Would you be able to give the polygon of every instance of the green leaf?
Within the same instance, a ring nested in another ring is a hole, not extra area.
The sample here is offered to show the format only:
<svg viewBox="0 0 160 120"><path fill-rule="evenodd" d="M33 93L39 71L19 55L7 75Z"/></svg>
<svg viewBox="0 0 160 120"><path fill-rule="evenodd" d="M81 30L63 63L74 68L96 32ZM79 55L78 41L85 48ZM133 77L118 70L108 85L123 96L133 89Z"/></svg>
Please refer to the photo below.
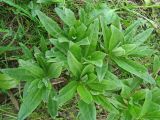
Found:
<svg viewBox="0 0 160 120"><path fill-rule="evenodd" d="M137 47L144 43L149 37L151 34L153 30L153 28L149 28L151 29L148 29L144 31L141 33L140 33L133 38L133 43L138 45L137 46Z"/></svg>
<svg viewBox="0 0 160 120"><path fill-rule="evenodd" d="M111 36L111 31L107 26L105 23L105 19L102 17L100 17L100 21L102 30L104 45L104 49L105 47L106 51L108 51L110 38Z"/></svg>
<svg viewBox="0 0 160 120"><path fill-rule="evenodd" d="M52 89L49 97L48 104L48 111L52 118L55 119L56 115L57 117L58 111L58 104L56 99L55 98L56 93L54 89Z"/></svg>
<svg viewBox="0 0 160 120"><path fill-rule="evenodd" d="M83 85L79 85L77 88L77 91L81 98L85 103L90 104L93 100L92 96L89 90Z"/></svg>
<svg viewBox="0 0 160 120"><path fill-rule="evenodd" d="M109 44L109 51L111 51L119 44L124 41L124 37L122 32L117 28L112 25L111 28L112 33Z"/></svg>
<svg viewBox="0 0 160 120"><path fill-rule="evenodd" d="M86 65L82 71L81 76L81 77L87 74L95 72L94 71L94 65L90 64L88 65Z"/></svg>
<svg viewBox="0 0 160 120"><path fill-rule="evenodd" d="M139 118L138 117L139 115L141 110L141 106L138 106L132 103L129 103L128 108L129 113L131 114L133 119Z"/></svg>
<svg viewBox="0 0 160 120"><path fill-rule="evenodd" d="M121 29L120 19L118 15L116 14L115 9L113 9L107 8L109 7L103 4L103 9L102 7L103 14L101 15L103 15L105 19L104 19L107 25L113 24L111 25L113 25L119 29Z"/></svg>
<svg viewBox="0 0 160 120"><path fill-rule="evenodd" d="M109 102L113 104L112 105L116 107L118 109L127 109L127 107L124 102L122 97L117 95L118 96L112 96L112 98L108 98Z"/></svg>
<svg viewBox="0 0 160 120"><path fill-rule="evenodd" d="M114 113L110 113L107 115L107 119L105 120L118 120L119 119L119 115L118 115Z"/></svg>
<svg viewBox="0 0 160 120"><path fill-rule="evenodd" d="M114 80L110 81L112 80L102 80L100 83L97 79L97 81L94 81L88 84L88 85L91 89L99 91L112 90L119 90L121 88L119 84L120 83L118 80L118 82Z"/></svg>
<svg viewBox="0 0 160 120"><path fill-rule="evenodd" d="M44 89L42 88L38 88L36 85L34 89L31 89L33 90L29 92L23 101L23 103L21 105L18 115L18 120L22 120L26 119L26 117L30 115L36 108L40 103L41 103Z"/></svg>
<svg viewBox="0 0 160 120"><path fill-rule="evenodd" d="M44 53L48 50L47 46L47 42L43 36L42 35L40 42L40 47L42 52Z"/></svg>
<svg viewBox="0 0 160 120"><path fill-rule="evenodd" d="M17 67L19 68L10 68L2 69L1 71L6 74L12 78L17 80L20 81L31 81L36 79L36 76L32 75L31 74L30 72L21 67Z"/></svg>
<svg viewBox="0 0 160 120"><path fill-rule="evenodd" d="M133 31L136 32L138 27L140 24L140 20L138 20L133 23L128 27L127 28L125 31L124 35L126 36L133 32Z"/></svg>
<svg viewBox="0 0 160 120"><path fill-rule="evenodd" d="M113 86L113 91L115 89L116 91L116 88L119 89L122 87L122 84L120 79L115 75L109 71L107 69L106 75L104 80L108 80L105 82L110 81L110 85L111 84L113 83L114 84L110 86ZM108 86L109 86L109 85L108 84Z"/></svg>
<svg viewBox="0 0 160 120"><path fill-rule="evenodd" d="M156 74L160 71L160 58L156 55L155 55L153 63L153 73Z"/></svg>
<svg viewBox="0 0 160 120"><path fill-rule="evenodd" d="M155 50L151 49L147 46L137 46L139 47L135 46L138 47L132 50L133 51L128 52L128 55L132 56L135 57L133 56L138 57L143 57L147 56L148 57L152 55L156 52Z"/></svg>
<svg viewBox="0 0 160 120"><path fill-rule="evenodd" d="M17 80L12 78L6 74L1 74L0 72L0 88L3 89L8 89L16 87L16 85L20 82L18 81Z"/></svg>
<svg viewBox="0 0 160 120"><path fill-rule="evenodd" d="M96 120L96 108L94 104L92 103L88 104L82 101L79 101L78 106L80 111L79 112L80 117L79 115L80 120Z"/></svg>
<svg viewBox="0 0 160 120"><path fill-rule="evenodd" d="M90 42L90 45L85 48L84 51L84 56L88 56L92 54L92 53L96 51L98 38L99 34L99 28L100 30L99 26L99 22L100 21L96 20L91 24L90 25L87 30L86 35L88 35L88 38Z"/></svg>
<svg viewBox="0 0 160 120"><path fill-rule="evenodd" d="M74 14L70 9L64 8L64 10L63 10L59 8L55 8L55 10L58 15L62 20L63 22L69 26L71 26L75 25L76 21L75 15Z"/></svg>
<svg viewBox="0 0 160 120"><path fill-rule="evenodd" d="M77 86L78 85L77 81L72 81L69 83L59 91L59 95L57 97L57 101L59 105L60 106L61 106L68 101L73 98L76 92Z"/></svg>
<svg viewBox="0 0 160 120"><path fill-rule="evenodd" d="M44 72L42 68L40 68L37 64L33 63L30 61L25 61L20 59L19 62L19 63L21 67L22 68L28 71L33 75L40 78L44 76Z"/></svg>
<svg viewBox="0 0 160 120"><path fill-rule="evenodd" d="M81 61L82 56L81 51L81 47L79 45L72 42L70 42L69 45L69 50L75 57L78 61Z"/></svg>
<svg viewBox="0 0 160 120"><path fill-rule="evenodd" d="M86 33L87 27L85 24L81 23L76 29L77 34L77 38L79 38L79 39L83 38Z"/></svg>
<svg viewBox="0 0 160 120"><path fill-rule="evenodd" d="M160 105L160 100L159 102L160 96L160 89L157 87L155 87L152 91L152 100L155 104L156 103Z"/></svg>
<svg viewBox="0 0 160 120"><path fill-rule="evenodd" d="M125 49L124 49L121 47L117 47L112 50L112 55L117 56L124 56L126 53Z"/></svg>
<svg viewBox="0 0 160 120"><path fill-rule="evenodd" d="M97 77L99 81L102 81L104 78L107 71L108 67L105 63L102 67L96 67Z"/></svg>
<svg viewBox="0 0 160 120"><path fill-rule="evenodd" d="M120 93L123 98L128 98L131 94L131 88L126 85L122 84L122 88L121 93Z"/></svg>
<svg viewBox="0 0 160 120"><path fill-rule="evenodd" d="M38 66L46 73L48 68L48 64L44 57L43 53L38 49L40 48L34 47L34 55L36 59L36 61L38 65L36 66Z"/></svg>
<svg viewBox="0 0 160 120"><path fill-rule="evenodd" d="M38 10L36 10L36 14L37 14L40 20L40 21L47 31L48 33L54 37L60 36L61 32L62 33L61 29L55 21L50 18L40 11Z"/></svg>
<svg viewBox="0 0 160 120"><path fill-rule="evenodd" d="M149 111L152 100L152 92L148 89L146 89L146 93L145 100L140 113L140 117L142 117Z"/></svg>
<svg viewBox="0 0 160 120"><path fill-rule="evenodd" d="M145 119L152 120L159 120L160 118L160 112L158 111L152 111L154 112L150 112L146 114L143 118Z"/></svg>
<svg viewBox="0 0 160 120"><path fill-rule="evenodd" d="M68 50L68 42L67 44L62 42L62 44L59 40L62 38L63 38L65 37L60 37L57 39L50 39L51 42L57 50L65 55L66 55L66 54Z"/></svg>
<svg viewBox="0 0 160 120"><path fill-rule="evenodd" d="M104 58L105 58L106 54L100 51L96 51L92 53L88 58L89 59L85 59L86 61L87 62L95 65L99 67L102 67Z"/></svg>
<svg viewBox="0 0 160 120"><path fill-rule="evenodd" d="M24 57L27 59L32 59L33 57L30 49L26 47L23 43L20 43L20 45L24 54Z"/></svg>
<svg viewBox="0 0 160 120"><path fill-rule="evenodd" d="M129 43L132 42L133 38L135 35L137 31L137 29L140 25L141 21L140 23L140 20L138 20L136 21L128 27L127 28L125 31L124 36L125 34L125 39L124 37L125 43Z"/></svg>
<svg viewBox="0 0 160 120"><path fill-rule="evenodd" d="M94 101L98 104L102 106L106 111L110 111L109 112L118 114L118 110L110 103L108 99L101 95L97 95L99 96L93 96Z"/></svg>
<svg viewBox="0 0 160 120"><path fill-rule="evenodd" d="M85 38L75 43L80 46L84 45L87 46L85 45L90 45L90 42L88 38L89 37Z"/></svg>
<svg viewBox="0 0 160 120"><path fill-rule="evenodd" d="M142 100L145 99L145 93L146 93L145 89L143 89L136 91L133 95L133 100L136 101Z"/></svg>
<svg viewBox="0 0 160 120"><path fill-rule="evenodd" d="M74 76L79 76L80 74L82 69L82 65L75 57L70 51L68 51L67 58L69 69L72 73Z"/></svg>
<svg viewBox="0 0 160 120"><path fill-rule="evenodd" d="M146 68L142 65L138 63L128 59L120 58L116 59L118 58L113 58L113 59L118 65L118 66L131 73L132 74L133 74L144 80L146 82L150 83L151 84L155 84L155 80L150 76Z"/></svg>
<svg viewBox="0 0 160 120"><path fill-rule="evenodd" d="M51 78L57 78L61 75L62 69L62 63L61 62L57 63L59 62L55 63L53 63L49 66L48 73L48 77Z"/></svg>
<svg viewBox="0 0 160 120"><path fill-rule="evenodd" d="M125 55L130 55L130 53L136 49L137 45L135 44L125 44L121 46L125 51ZM131 53L131 55L132 55L132 54Z"/></svg>

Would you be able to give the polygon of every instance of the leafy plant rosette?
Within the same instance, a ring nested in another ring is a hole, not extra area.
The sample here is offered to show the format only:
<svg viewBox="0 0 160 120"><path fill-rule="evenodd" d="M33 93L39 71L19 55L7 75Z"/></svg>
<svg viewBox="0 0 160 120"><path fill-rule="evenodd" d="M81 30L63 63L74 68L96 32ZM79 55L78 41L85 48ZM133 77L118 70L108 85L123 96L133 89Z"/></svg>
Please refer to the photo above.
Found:
<svg viewBox="0 0 160 120"><path fill-rule="evenodd" d="M18 115L18 120L23 120L33 112L42 101L48 103L48 111L53 119L58 115L58 109L63 106L67 102L75 97L78 99L78 104L79 112L76 119L85 120L96 120L96 106L100 105L108 112L107 116L107 120L112 120L127 119L131 120L138 119L140 120L145 119L149 120L152 119L158 120L160 117L159 110L160 104L158 95L160 91L158 84L159 79L158 72L160 68L159 59L157 55L154 60L153 71L153 75L149 74L148 69L137 60L149 56L157 52L145 45L145 41L149 38L153 30L152 27L137 34L137 29L141 27L141 21L139 20L129 26L126 30L122 30L121 24L119 18L115 12L115 11L108 8L104 5L98 5L94 8L81 8L78 13L78 17L75 17L74 13L69 9L65 8L55 8L55 11L63 23L61 28L55 21L44 14L44 13L36 9L36 14L40 21L40 23L52 37L50 41L54 47L48 51L46 44L41 40L40 48L35 47L33 56L31 52L25 45L21 44L26 60L19 60L19 67L6 69L1 70L3 74L9 76L8 80L13 79L20 81L25 81L25 86L24 86L22 103ZM65 74L67 70L68 76L68 83L59 91L53 88L52 83L55 79L59 78L62 72ZM125 72L127 77L124 79L121 74L116 76L115 66L120 73Z"/></svg>

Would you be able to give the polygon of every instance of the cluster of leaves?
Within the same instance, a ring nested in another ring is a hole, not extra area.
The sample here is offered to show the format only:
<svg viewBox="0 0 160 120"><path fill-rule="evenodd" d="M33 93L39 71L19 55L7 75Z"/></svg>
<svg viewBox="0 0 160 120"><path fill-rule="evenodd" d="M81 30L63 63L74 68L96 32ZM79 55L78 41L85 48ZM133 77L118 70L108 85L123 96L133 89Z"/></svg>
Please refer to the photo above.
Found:
<svg viewBox="0 0 160 120"><path fill-rule="evenodd" d="M143 119L148 120L152 119L157 120L160 118L160 109L159 111L160 104L158 95L160 94L159 84L160 78L158 75L160 68L160 58L155 55L153 67L153 73L149 74L148 69L138 61L140 58L151 56L157 52L144 44L149 37L154 29L150 28L138 33L136 29L140 28L142 24L141 20L137 20L123 31L120 21L120 19L117 15L114 10L109 9L105 4L98 4L94 6L91 5L80 9L77 17L69 8L55 8L55 11L62 21L62 28L52 19L39 10L36 10L35 13L40 21L40 25L45 28L47 32L51 35L50 44L54 46L53 48L49 49L44 39L40 39L40 47L34 47L34 56L32 53L24 44L20 44L24 53L24 59L19 59L19 68L10 68L1 70L0 79L1 84L0 87L4 89L8 89L13 87L24 80L25 84L23 91L23 98L19 113L18 114L18 120L23 120L33 112L42 101L48 104L48 111L53 119L58 115L58 109L64 105L68 101L76 97L78 100L78 105L79 111L77 118L81 120L96 120L96 105L102 106L108 113L107 120L126 120ZM53 87L52 83L61 76L62 73L68 75L68 83L59 92ZM115 68L121 75L115 75ZM123 72L127 74L124 79Z"/></svg>

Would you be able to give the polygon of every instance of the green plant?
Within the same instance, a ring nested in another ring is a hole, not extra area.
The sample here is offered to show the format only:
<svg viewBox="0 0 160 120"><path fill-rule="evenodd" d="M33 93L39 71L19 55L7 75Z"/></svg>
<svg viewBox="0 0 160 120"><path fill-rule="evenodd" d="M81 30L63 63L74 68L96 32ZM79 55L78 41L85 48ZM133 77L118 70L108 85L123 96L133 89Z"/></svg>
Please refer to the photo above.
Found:
<svg viewBox="0 0 160 120"><path fill-rule="evenodd" d="M131 120L156 119L160 119L159 108L160 105L158 96L160 90L159 89L158 82L159 78L157 74L160 68L159 59L158 55L154 58L153 75L149 74L148 69L137 61L143 57L151 56L155 51L146 46L144 42L148 39L153 30L152 27L138 34L136 32L142 23L139 20L134 23L125 30L123 30L120 20L115 11L110 9L103 4L97 4L97 5L79 9L78 16L75 16L71 9L63 8L56 8L55 10L62 22L63 29L53 20L39 10L34 11L40 20L41 26L45 28L48 33L53 37L49 40L54 47L48 50L48 47L43 38L41 39L40 48L34 47L34 56L32 53L24 44L20 44L24 54L24 60L20 59L18 68L11 68L0 70L10 78L20 81L25 81L25 85L23 91L23 97L21 107L18 116L18 120L23 120L33 112L39 104L43 101L48 104L48 111L53 119L57 116L59 108L63 106L68 101L75 97L78 104L79 112L76 119L85 120L96 120L96 106L99 105L103 107L108 113L107 120L122 120L126 119ZM52 86L52 82L56 79L60 77L61 73L65 74L68 79L67 83L59 92ZM116 74L115 67L120 73L121 74ZM125 77L121 73L127 71Z"/></svg>

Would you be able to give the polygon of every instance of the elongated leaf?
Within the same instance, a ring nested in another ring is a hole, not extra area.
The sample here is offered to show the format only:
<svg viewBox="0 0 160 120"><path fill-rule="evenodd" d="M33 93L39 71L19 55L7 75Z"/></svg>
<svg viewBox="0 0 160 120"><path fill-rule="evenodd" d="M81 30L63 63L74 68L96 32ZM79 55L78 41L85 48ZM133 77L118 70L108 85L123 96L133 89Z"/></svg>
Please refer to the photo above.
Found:
<svg viewBox="0 0 160 120"><path fill-rule="evenodd" d="M129 43L132 42L133 36L134 38L136 31L137 33L137 28L139 27L141 22L139 21L141 20L138 20L136 21L132 24L126 29L124 34L125 36L124 40L125 38L125 43Z"/></svg>
<svg viewBox="0 0 160 120"><path fill-rule="evenodd" d="M17 80L12 78L6 74L1 74L0 72L0 88L3 89L8 89L16 87L16 85L20 82Z"/></svg>
<svg viewBox="0 0 160 120"><path fill-rule="evenodd" d="M152 100L152 95L151 91L147 89L146 92L145 100L143 105L142 108L140 115L142 117L149 111Z"/></svg>
<svg viewBox="0 0 160 120"><path fill-rule="evenodd" d="M77 36L79 39L83 38L86 33L87 27L85 24L82 23L76 28Z"/></svg>
<svg viewBox="0 0 160 120"><path fill-rule="evenodd" d="M139 118L137 117L139 116L141 109L141 107L136 105L132 103L131 102L128 106L130 107L128 107L129 111L130 115L131 114L133 119Z"/></svg>
<svg viewBox="0 0 160 120"><path fill-rule="evenodd" d="M22 120L26 119L26 117L30 115L36 108L40 103L41 103L44 89L41 88L41 89L36 86L35 85L35 89L31 89L33 90L31 91L30 92L25 98L22 104L21 105L20 110L18 114L18 120Z"/></svg>
<svg viewBox="0 0 160 120"><path fill-rule="evenodd" d="M103 15L105 19L104 19L107 25L111 25L111 24L115 26L116 27L121 30L121 25L119 16L117 15L115 9L111 9L107 7L109 6L105 5L104 5L103 4L102 9L103 14L101 15Z"/></svg>
<svg viewBox="0 0 160 120"><path fill-rule="evenodd" d="M58 104L56 99L55 101L55 94L56 96L55 90L52 89L49 97L48 104L48 111L53 119L55 118L58 113Z"/></svg>
<svg viewBox="0 0 160 120"><path fill-rule="evenodd" d="M88 104L90 104L91 103L93 99L91 94L87 88L83 85L80 85L77 87L77 91L80 96L82 100Z"/></svg>
<svg viewBox="0 0 160 120"><path fill-rule="evenodd" d="M104 58L105 58L106 54L100 51L96 51L92 53L88 58L87 60L86 58L86 62L93 64L99 67L102 67Z"/></svg>
<svg viewBox="0 0 160 120"><path fill-rule="evenodd" d="M96 120L96 108L94 104L92 103L88 104L82 101L80 101L78 105L80 112L79 111L80 117L79 116L80 120Z"/></svg>
<svg viewBox="0 0 160 120"><path fill-rule="evenodd" d="M23 92L23 100L30 92L31 91L33 90L31 89L36 89L36 87L34 86L38 85L39 79L35 79L32 81L27 81L24 87Z"/></svg>
<svg viewBox="0 0 160 120"><path fill-rule="evenodd" d="M78 61L81 61L82 55L81 51L81 47L78 45L72 42L70 42L69 45L69 50L75 57Z"/></svg>
<svg viewBox="0 0 160 120"><path fill-rule="evenodd" d="M84 76L86 74L93 73L94 71L94 65L90 64L88 65L86 65L82 71L81 76Z"/></svg>
<svg viewBox="0 0 160 120"><path fill-rule="evenodd" d="M145 93L146 93L145 89L141 89L141 90L136 91L133 96L133 100L136 101L142 100L145 99Z"/></svg>
<svg viewBox="0 0 160 120"><path fill-rule="evenodd" d="M133 23L128 27L127 28L125 31L125 36L134 31L137 31L137 28L140 24L140 20L138 20Z"/></svg>
<svg viewBox="0 0 160 120"><path fill-rule="evenodd" d="M107 69L106 75L104 80L111 81L110 83L112 84L113 81L114 84L110 86L114 86L113 89L114 91L114 88L118 87L116 88L119 89L123 86L122 85L121 80L115 75L109 71ZM116 84L115 86L113 85ZM109 86L109 85L108 84L108 86ZM116 90L116 89L115 88L115 90Z"/></svg>
<svg viewBox="0 0 160 120"><path fill-rule="evenodd" d="M47 31L48 33L54 37L56 37L60 35L62 31L61 30L61 29L56 22L47 16L43 13L41 11L37 10L36 13L38 16L40 20L40 21Z"/></svg>
<svg viewBox="0 0 160 120"><path fill-rule="evenodd" d="M67 43L62 43L59 41L61 38L61 37L57 39L50 39L51 42L57 50L65 55L66 55L66 54L68 50L68 43L66 44Z"/></svg>
<svg viewBox="0 0 160 120"><path fill-rule="evenodd" d="M110 113L107 115L107 119L105 120L118 120L119 119L119 115L118 115L114 113Z"/></svg>
<svg viewBox="0 0 160 120"><path fill-rule="evenodd" d="M40 78L44 76L44 72L42 68L40 68L37 64L33 63L30 62L32 61L25 61L20 59L19 62L19 63L21 67L22 68L26 70L32 74L33 75L37 77L41 77Z"/></svg>
<svg viewBox="0 0 160 120"><path fill-rule="evenodd" d="M107 25L106 23L105 25L105 20L102 16L100 19L100 21L103 35L104 47L107 52L109 48L109 43L111 35L111 31Z"/></svg>
<svg viewBox="0 0 160 120"><path fill-rule="evenodd" d="M146 68L142 65L138 63L131 60L120 58L117 59L117 58L112 59L119 65L117 66L119 66L125 70L131 73L132 74L133 74L139 77L145 81L151 84L155 84L155 80L150 76Z"/></svg>
<svg viewBox="0 0 160 120"><path fill-rule="evenodd" d="M108 66L104 64L102 67L96 67L97 77L99 81L102 81L104 78L106 74L108 67Z"/></svg>
<svg viewBox="0 0 160 120"><path fill-rule="evenodd" d="M62 63L61 62L57 63L59 62L56 63L52 63L49 68L48 71L48 77L51 78L57 78L61 75L62 69Z"/></svg>
<svg viewBox="0 0 160 120"><path fill-rule="evenodd" d="M81 44L81 46L84 45L90 45L90 42L88 38L89 37L85 38L81 40L76 43L77 44L80 46Z"/></svg>
<svg viewBox="0 0 160 120"><path fill-rule="evenodd" d="M73 26L76 22L76 19L74 14L71 10L66 8L63 10L59 8L55 8L55 10L59 17L61 18L63 22L69 26Z"/></svg>
<svg viewBox="0 0 160 120"><path fill-rule="evenodd" d="M160 118L160 112L158 111L152 111L154 112L150 112L146 114L143 118L145 119L152 120L159 120Z"/></svg>
<svg viewBox="0 0 160 120"><path fill-rule="evenodd" d="M24 54L25 58L28 59L32 59L33 57L31 52L32 51L28 49L30 48L28 48L22 43L20 43L20 45Z"/></svg>
<svg viewBox="0 0 160 120"><path fill-rule="evenodd" d="M113 80L112 81L110 80L102 80L100 83L98 80L93 82L88 84L88 85L91 89L99 91L112 90L119 90L121 88L119 83L121 82Z"/></svg>
<svg viewBox="0 0 160 120"><path fill-rule="evenodd" d="M138 57L142 57L149 56L153 55L156 51L152 49L147 46L138 46L140 47L135 46L138 47L134 49L128 53L128 55L133 56L134 58L134 56Z"/></svg>
<svg viewBox="0 0 160 120"><path fill-rule="evenodd" d="M99 33L98 35L99 31L99 21L97 20L95 20L94 23L91 24L88 29L86 33L88 36L89 42L90 40L90 45L84 49L84 56L86 56L90 55L94 52L95 52L97 45L98 37Z"/></svg>
<svg viewBox="0 0 160 120"><path fill-rule="evenodd" d="M125 55L131 55L129 54L137 48L137 45L135 44L125 44L121 46L125 51Z"/></svg>
<svg viewBox="0 0 160 120"><path fill-rule="evenodd" d="M124 98L128 98L131 93L131 88L126 85L122 84L121 96Z"/></svg>
<svg viewBox="0 0 160 120"><path fill-rule="evenodd" d="M94 101L98 104L100 104L106 111L110 111L109 112L118 114L118 110L110 103L108 99L100 95L98 96L93 96Z"/></svg>
<svg viewBox="0 0 160 120"><path fill-rule="evenodd" d="M31 81L36 79L36 76L32 75L31 74L30 72L21 67L17 68L8 68L0 70L2 72L6 74L12 78L13 78L19 81Z"/></svg>
<svg viewBox="0 0 160 120"><path fill-rule="evenodd" d="M80 75L82 69L82 65L74 56L69 50L67 56L67 60L69 68L69 69L72 73L75 77L76 76Z"/></svg>
<svg viewBox="0 0 160 120"><path fill-rule="evenodd" d="M42 35L40 42L40 47L42 52L44 53L48 50L47 47L48 44L44 37Z"/></svg>
<svg viewBox="0 0 160 120"><path fill-rule="evenodd" d="M59 106L61 106L68 101L73 98L76 92L77 87L78 83L75 81L71 81L71 82L67 84L64 88L61 89L58 96L57 95L57 99Z"/></svg>
<svg viewBox="0 0 160 120"><path fill-rule="evenodd" d="M136 44L138 45L136 46L138 46L142 44L148 39L151 34L153 30L151 27L150 29L148 29L141 33L137 35L133 38L133 43Z"/></svg>
<svg viewBox="0 0 160 120"><path fill-rule="evenodd" d="M121 47L116 47L118 48L114 48L112 51L112 54L115 56L124 56L126 53L125 49L124 49Z"/></svg>
<svg viewBox="0 0 160 120"><path fill-rule="evenodd" d="M153 73L156 74L160 71L160 58L156 55L155 55L153 63Z"/></svg>
<svg viewBox="0 0 160 120"><path fill-rule="evenodd" d="M109 51L112 51L119 43L124 41L124 37L122 32L117 28L113 26L111 26L112 35L111 36L109 44Z"/></svg>

